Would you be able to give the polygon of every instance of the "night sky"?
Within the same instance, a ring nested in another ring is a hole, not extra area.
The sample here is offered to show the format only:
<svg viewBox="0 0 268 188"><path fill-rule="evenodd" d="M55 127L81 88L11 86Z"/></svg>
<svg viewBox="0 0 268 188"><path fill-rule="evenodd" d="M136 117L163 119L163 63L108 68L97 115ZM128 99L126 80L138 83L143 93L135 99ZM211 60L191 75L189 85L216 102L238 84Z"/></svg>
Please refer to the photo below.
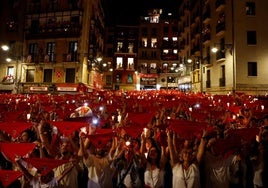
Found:
<svg viewBox="0 0 268 188"><path fill-rule="evenodd" d="M139 20L139 15L144 15L145 12L146 14L146 9L151 8L157 8L161 7L168 8L168 7L172 8L177 7L173 5L180 3L176 0L126 0L103 0L104 2L104 9L106 13L106 23L109 24L126 24L128 25L137 24Z"/></svg>

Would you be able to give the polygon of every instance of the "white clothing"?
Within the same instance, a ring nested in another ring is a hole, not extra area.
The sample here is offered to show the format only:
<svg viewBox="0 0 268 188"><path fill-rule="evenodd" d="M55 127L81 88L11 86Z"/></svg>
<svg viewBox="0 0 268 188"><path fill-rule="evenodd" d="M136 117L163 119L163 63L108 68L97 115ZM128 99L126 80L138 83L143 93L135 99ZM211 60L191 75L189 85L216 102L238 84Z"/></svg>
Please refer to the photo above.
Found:
<svg viewBox="0 0 268 188"><path fill-rule="evenodd" d="M173 176L173 180L172 184L173 188L200 188L200 175L199 168L194 163L189 166L188 169L183 169L183 168L182 164L178 163L172 168Z"/></svg>
<svg viewBox="0 0 268 188"><path fill-rule="evenodd" d="M110 166L109 157L105 157L99 158L94 155L90 154L89 154L87 159L84 159L84 163L88 169L88 188L111 188L113 187L112 176L113 172L111 167Z"/></svg>
<svg viewBox="0 0 268 188"><path fill-rule="evenodd" d="M156 168L153 170L151 169L151 165L147 163L146 169L144 173L144 181L145 185L146 185L153 188L158 188L162 187L163 183L163 171L158 168Z"/></svg>
<svg viewBox="0 0 268 188"><path fill-rule="evenodd" d="M30 184L31 188L52 188L57 186L58 184L57 178L55 176L51 181L45 184L40 182L38 179L39 178L33 178L30 182Z"/></svg>

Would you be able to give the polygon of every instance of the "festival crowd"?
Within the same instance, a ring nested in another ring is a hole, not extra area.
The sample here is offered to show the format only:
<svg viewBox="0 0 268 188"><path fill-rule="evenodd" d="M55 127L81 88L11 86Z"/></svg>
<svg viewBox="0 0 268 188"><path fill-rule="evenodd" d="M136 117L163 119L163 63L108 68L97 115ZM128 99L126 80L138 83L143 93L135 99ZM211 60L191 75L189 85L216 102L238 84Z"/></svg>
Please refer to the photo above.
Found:
<svg viewBox="0 0 268 188"><path fill-rule="evenodd" d="M160 90L158 91L95 91L91 93L71 94L0 94L0 187L7 188L133 188L268 188L268 98L264 96L254 96L241 93L235 93L223 95L212 95L200 93L184 93L174 90Z"/></svg>

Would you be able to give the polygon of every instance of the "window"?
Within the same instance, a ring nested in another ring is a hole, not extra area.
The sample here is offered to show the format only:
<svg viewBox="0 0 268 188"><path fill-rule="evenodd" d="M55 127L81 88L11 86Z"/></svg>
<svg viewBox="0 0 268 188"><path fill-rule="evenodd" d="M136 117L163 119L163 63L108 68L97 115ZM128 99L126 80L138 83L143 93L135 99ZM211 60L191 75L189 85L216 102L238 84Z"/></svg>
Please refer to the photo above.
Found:
<svg viewBox="0 0 268 188"><path fill-rule="evenodd" d="M142 38L142 47L147 47L147 38Z"/></svg>
<svg viewBox="0 0 268 188"><path fill-rule="evenodd" d="M151 41L151 47L153 48L157 48L157 38L152 38Z"/></svg>
<svg viewBox="0 0 268 188"><path fill-rule="evenodd" d="M75 83L75 68L66 68L65 82L68 83Z"/></svg>
<svg viewBox="0 0 268 188"><path fill-rule="evenodd" d="M128 65L127 69L132 69L133 71L134 67L134 58L128 58Z"/></svg>
<svg viewBox="0 0 268 188"><path fill-rule="evenodd" d="M169 50L167 49L163 49L163 54L165 55L169 53Z"/></svg>
<svg viewBox="0 0 268 188"><path fill-rule="evenodd" d="M147 58L147 51L142 51L142 58Z"/></svg>
<svg viewBox="0 0 268 188"><path fill-rule="evenodd" d="M28 53L31 57L31 62L33 61L37 61L36 60L37 55L38 47L37 43L30 43L29 46Z"/></svg>
<svg viewBox="0 0 268 188"><path fill-rule="evenodd" d="M120 74L116 74L116 83L120 83L121 81L121 75Z"/></svg>
<svg viewBox="0 0 268 188"><path fill-rule="evenodd" d="M128 74L127 83L133 83L133 75L132 74Z"/></svg>
<svg viewBox="0 0 268 188"><path fill-rule="evenodd" d="M128 49L128 53L133 53L134 45L134 43L129 43Z"/></svg>
<svg viewBox="0 0 268 188"><path fill-rule="evenodd" d="M142 32L141 30L143 36L147 36L148 32L147 28L142 28Z"/></svg>
<svg viewBox="0 0 268 188"><path fill-rule="evenodd" d="M117 45L117 52L123 51L122 50L123 46L123 42L118 42Z"/></svg>
<svg viewBox="0 0 268 188"><path fill-rule="evenodd" d="M157 28L152 28L152 36L157 36Z"/></svg>
<svg viewBox="0 0 268 188"><path fill-rule="evenodd" d="M122 69L123 67L123 58L121 57L117 57L116 60L116 68L118 69Z"/></svg>
<svg viewBox="0 0 268 188"><path fill-rule="evenodd" d="M8 19L6 23L7 29L9 31L18 31L18 17L19 16L15 15L14 16Z"/></svg>
<svg viewBox="0 0 268 188"><path fill-rule="evenodd" d="M14 70L14 66L9 66L7 69L7 76L14 76L12 77L16 76L13 74L15 73Z"/></svg>
<svg viewBox="0 0 268 188"><path fill-rule="evenodd" d="M150 66L151 69L156 69L157 65L156 63L151 63Z"/></svg>
<svg viewBox="0 0 268 188"><path fill-rule="evenodd" d="M225 65L222 65L221 68L221 78L225 78Z"/></svg>
<svg viewBox="0 0 268 188"><path fill-rule="evenodd" d="M246 2L246 15L250 15L254 16L256 14L255 9L255 2Z"/></svg>
<svg viewBox="0 0 268 188"><path fill-rule="evenodd" d="M225 74L225 65L223 65L222 64L221 68L220 72L221 70L220 74L221 76L219 80L219 85L220 87L224 87L225 85L225 77L226 79Z"/></svg>
<svg viewBox="0 0 268 188"><path fill-rule="evenodd" d="M157 51L152 51L151 54L151 58L155 59L156 57L157 59Z"/></svg>
<svg viewBox="0 0 268 188"><path fill-rule="evenodd" d="M55 43L51 42L50 42L48 43L47 44L47 50L46 48L47 51L46 52L48 56L49 60L49 62L54 62L55 60Z"/></svg>
<svg viewBox="0 0 268 188"><path fill-rule="evenodd" d="M248 76L257 76L257 62L248 62Z"/></svg>
<svg viewBox="0 0 268 188"><path fill-rule="evenodd" d="M247 31L247 44L250 45L256 45L257 43L256 35L256 31Z"/></svg>
<svg viewBox="0 0 268 188"><path fill-rule="evenodd" d="M206 80L206 88L210 88L211 86L211 75L210 70L207 70L206 75L207 79Z"/></svg>
<svg viewBox="0 0 268 188"><path fill-rule="evenodd" d="M44 73L43 82L52 82L52 69L44 69Z"/></svg>
<svg viewBox="0 0 268 188"><path fill-rule="evenodd" d="M27 69L26 76L26 82L34 82L34 80L35 70L33 69Z"/></svg>
<svg viewBox="0 0 268 188"><path fill-rule="evenodd" d="M69 42L68 55L69 59L67 60L72 61L77 61L77 57L78 43L77 41L71 41Z"/></svg>
<svg viewBox="0 0 268 188"><path fill-rule="evenodd" d="M111 75L106 75L106 85L111 85L112 81L111 82L112 78Z"/></svg>

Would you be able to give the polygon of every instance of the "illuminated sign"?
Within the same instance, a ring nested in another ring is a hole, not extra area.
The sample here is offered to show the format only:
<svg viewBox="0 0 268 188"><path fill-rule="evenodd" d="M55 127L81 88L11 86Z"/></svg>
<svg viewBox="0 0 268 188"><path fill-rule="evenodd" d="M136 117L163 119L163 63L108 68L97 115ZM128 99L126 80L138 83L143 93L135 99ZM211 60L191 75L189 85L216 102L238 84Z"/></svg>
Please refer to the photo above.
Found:
<svg viewBox="0 0 268 188"><path fill-rule="evenodd" d="M48 91L48 87L42 86L37 87L39 86L31 86L30 89L30 91Z"/></svg>
<svg viewBox="0 0 268 188"><path fill-rule="evenodd" d="M57 91L65 91L76 92L77 91L77 87L57 87Z"/></svg>

